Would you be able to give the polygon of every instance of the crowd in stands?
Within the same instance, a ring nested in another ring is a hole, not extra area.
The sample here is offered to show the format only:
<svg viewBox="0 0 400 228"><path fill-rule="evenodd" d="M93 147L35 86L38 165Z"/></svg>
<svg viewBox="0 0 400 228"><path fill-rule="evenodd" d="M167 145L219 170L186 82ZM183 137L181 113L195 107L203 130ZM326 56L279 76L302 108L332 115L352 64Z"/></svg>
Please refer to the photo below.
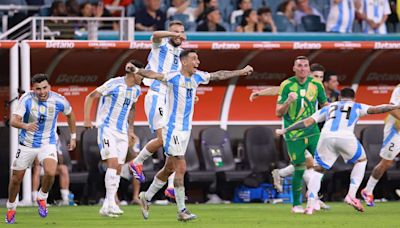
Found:
<svg viewBox="0 0 400 228"><path fill-rule="evenodd" d="M135 30L140 31L147 31L164 30L169 20L180 20L184 22L187 31L203 31L222 32L226 31L247 32L325 32L344 33L359 32L373 34L385 34L389 32L399 32L399 16L396 10L400 0L99 0L6 0L1 4L46 5L51 6L47 14L52 16L78 16L91 17L122 16L120 11L111 9L115 7L123 7L125 16L135 16ZM39 15L47 15L42 9Z"/></svg>

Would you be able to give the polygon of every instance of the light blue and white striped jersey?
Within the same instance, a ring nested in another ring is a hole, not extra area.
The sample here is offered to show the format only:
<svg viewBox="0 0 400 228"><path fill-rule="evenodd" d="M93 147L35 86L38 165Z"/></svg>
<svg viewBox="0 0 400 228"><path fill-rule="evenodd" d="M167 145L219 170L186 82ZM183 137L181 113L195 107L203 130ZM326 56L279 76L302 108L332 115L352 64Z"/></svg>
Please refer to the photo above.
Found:
<svg viewBox="0 0 400 228"><path fill-rule="evenodd" d="M182 75L180 71L166 73L164 80L166 83L167 88L166 101L166 108L165 123L169 130L187 131L191 130L192 126L192 119L194 111L194 99L196 95L196 91L197 87L201 84L208 84L210 79L210 74L206 72L198 71L190 77L186 77Z"/></svg>
<svg viewBox="0 0 400 228"><path fill-rule="evenodd" d="M128 87L125 82L125 78L123 76L110 79L101 86L95 89L96 91L102 94L100 102L100 108L98 109L97 124L99 128L103 127L107 127L113 130L117 131L121 133L127 133L128 129L128 115L131 108L133 104L137 102L141 89L139 85L136 85L132 87Z"/></svg>
<svg viewBox="0 0 400 228"><path fill-rule="evenodd" d="M349 135L354 135L354 128L356 124L360 117L367 115L367 111L370 106L352 101L338 101L324 107L315 113L311 117L317 122L321 122L325 121L325 124L320 134L332 134L336 136L341 136L345 137Z"/></svg>
<svg viewBox="0 0 400 228"><path fill-rule="evenodd" d="M148 63L145 69L154 71L160 73L166 73L174 71L179 71L181 68L181 63L179 57L180 54L183 48L179 47L175 47L169 43L169 38L165 38L159 43L153 43L152 48L148 56ZM159 81L152 79L144 78L143 82L146 86L150 86L150 89L162 95L166 95L166 87Z"/></svg>
<svg viewBox="0 0 400 228"><path fill-rule="evenodd" d="M384 139L383 146L385 146L394 136L398 136L399 135L399 131L396 127L396 126L400 121L400 120L398 120L393 116L389 114L385 120L384 133ZM396 105L400 104L400 83L393 91L391 96L390 103Z"/></svg>
<svg viewBox="0 0 400 228"><path fill-rule="evenodd" d="M376 23L379 23L385 15L387 15L391 14L391 8L390 10L389 0L361 0L361 5L360 9L364 15L368 18L372 20ZM367 22L363 20L362 25L362 30L364 33L373 34L386 34L387 32L386 24L384 22L379 28L375 29L371 28Z"/></svg>
<svg viewBox="0 0 400 228"><path fill-rule="evenodd" d="M72 107L66 98L56 92L50 91L46 101L40 101L34 92L31 91L26 93L19 99L19 103L17 109L13 114L21 116L24 123L31 123L36 122L38 125L38 129L34 132L23 129L19 129L19 143L31 148L39 148L46 145L52 144L56 144L57 140L56 133L57 118L60 111L65 115L69 115L72 111Z"/></svg>
<svg viewBox="0 0 400 228"><path fill-rule="evenodd" d="M352 31L353 24L355 17L355 11L354 0L343 0L338 3L339 4L334 4L334 0L330 0L330 9L329 14L327 19L326 30L328 32L347 33L351 33Z"/></svg>

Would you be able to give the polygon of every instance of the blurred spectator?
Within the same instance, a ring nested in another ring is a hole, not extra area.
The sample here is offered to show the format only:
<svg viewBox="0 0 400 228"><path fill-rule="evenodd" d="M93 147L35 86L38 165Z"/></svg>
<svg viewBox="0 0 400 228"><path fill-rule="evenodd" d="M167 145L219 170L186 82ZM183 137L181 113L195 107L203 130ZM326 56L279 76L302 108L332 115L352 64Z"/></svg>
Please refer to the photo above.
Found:
<svg viewBox="0 0 400 228"><path fill-rule="evenodd" d="M386 34L387 32L386 23L385 23L391 13L390 6L388 0L365 0L361 2L360 10L359 10L362 21L362 32L370 34Z"/></svg>
<svg viewBox="0 0 400 228"><path fill-rule="evenodd" d="M148 31L163 30L165 26L166 18L166 17L165 13L160 10L160 6L161 6L160 0L145 0L145 3L146 7L136 13L136 29L139 31Z"/></svg>
<svg viewBox="0 0 400 228"><path fill-rule="evenodd" d="M26 4L29 5L37 5L42 6L40 5L45 5L44 0L26 0Z"/></svg>
<svg viewBox="0 0 400 228"><path fill-rule="evenodd" d="M54 1L51 6L51 16L67 16L67 13L66 6L63 1L56 0L58 1Z"/></svg>
<svg viewBox="0 0 400 228"><path fill-rule="evenodd" d="M188 16L188 21L193 22L194 22L203 10L202 5L198 4L197 8L190 7L191 3L191 0L172 0L171 7L168 8L166 15L167 15L167 19L171 19L171 15L172 16L180 14L183 14Z"/></svg>
<svg viewBox="0 0 400 228"><path fill-rule="evenodd" d="M389 15L386 23L387 23L388 32L392 32L397 33L395 32L400 32L400 31L397 31L397 25L399 22L399 16L400 16L396 10L397 6L396 1L398 0L390 0L390 2L391 14Z"/></svg>
<svg viewBox="0 0 400 228"><path fill-rule="evenodd" d="M236 29L237 32L262 32L263 30L263 28L259 26L258 21L258 16L256 11L251 9L247 9L249 10L245 10L242 16L241 24Z"/></svg>
<svg viewBox="0 0 400 228"><path fill-rule="evenodd" d="M307 0L296 0L297 5L296 3L297 8L294 13L294 20L296 25L298 25L302 24L301 19L303 16L312 15L316 15L320 17L321 21L321 22L325 23L325 20L322 15L318 10L313 7L309 5L309 1Z"/></svg>
<svg viewBox="0 0 400 228"><path fill-rule="evenodd" d="M80 7L80 15L84 17L92 17L94 15L93 12L93 7L91 3L87 2L83 3L82 3Z"/></svg>
<svg viewBox="0 0 400 228"><path fill-rule="evenodd" d="M116 7L121 6L125 8L125 12L127 11L127 7L132 4L133 1L131 0L103 0L103 4L106 6L111 6ZM110 10L110 14L113 16L117 17L121 16L121 11L117 10Z"/></svg>
<svg viewBox="0 0 400 228"><path fill-rule="evenodd" d="M245 11L252 8L252 1L250 0L240 0L238 5L238 9L232 12L230 20L231 25L232 24L239 24L241 23L240 18L244 13L244 11Z"/></svg>
<svg viewBox="0 0 400 228"><path fill-rule="evenodd" d="M287 17L288 20L294 25L295 25L294 17L294 13L296 9L296 5L294 0L286 0L279 5L277 9L277 15L281 15Z"/></svg>
<svg viewBox="0 0 400 228"><path fill-rule="evenodd" d="M331 0L331 4L329 14L327 19L326 30L327 32L346 33L351 33L352 31L353 23L355 18L355 14L356 10L355 9L354 0Z"/></svg>
<svg viewBox="0 0 400 228"><path fill-rule="evenodd" d="M330 103L338 101L340 93L339 94L338 88L339 84L338 77L335 73L331 72L327 72L324 74L323 83L325 90L327 99L328 97L328 102L330 102Z"/></svg>
<svg viewBox="0 0 400 228"><path fill-rule="evenodd" d="M198 16L196 22L201 22L201 21L206 19L205 10L205 9L213 7L218 9L219 5L218 4L218 0L204 0L202 1L200 0L200 3L199 3L201 10L202 8L202 13Z"/></svg>
<svg viewBox="0 0 400 228"><path fill-rule="evenodd" d="M258 16L258 23L261 28L263 32L277 32L277 29L274 22L270 8L266 7L261 7L263 8L259 8L257 12Z"/></svg>
<svg viewBox="0 0 400 228"><path fill-rule="evenodd" d="M78 1L76 0L67 0L65 4L66 4L67 15L70 16L79 16L80 12L80 6Z"/></svg>
<svg viewBox="0 0 400 228"><path fill-rule="evenodd" d="M221 20L221 16L220 12L217 8L211 7L205 10L206 19L200 24L198 25L197 30L198 31L220 32L225 32L226 30L224 27L219 24Z"/></svg>

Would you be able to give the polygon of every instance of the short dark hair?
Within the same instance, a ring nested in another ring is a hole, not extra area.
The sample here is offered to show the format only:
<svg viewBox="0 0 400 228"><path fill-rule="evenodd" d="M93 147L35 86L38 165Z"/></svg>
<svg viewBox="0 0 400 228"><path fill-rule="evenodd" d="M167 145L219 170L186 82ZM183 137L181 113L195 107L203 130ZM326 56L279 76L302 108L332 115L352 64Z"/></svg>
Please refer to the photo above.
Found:
<svg viewBox="0 0 400 228"><path fill-rule="evenodd" d="M218 11L218 8L214 7L208 7L204 10L204 14L206 17L211 13L215 11Z"/></svg>
<svg viewBox="0 0 400 228"><path fill-rule="evenodd" d="M43 81L48 81L48 78L46 74L40 73L39 74L35 74L31 79L31 84L37 83L41 83Z"/></svg>
<svg viewBox="0 0 400 228"><path fill-rule="evenodd" d="M186 57L191 53L197 53L196 50L192 49L185 49L187 50L183 50L180 54L180 59L182 59Z"/></svg>
<svg viewBox="0 0 400 228"><path fill-rule="evenodd" d="M329 71L330 72L326 72L324 73L323 82L329 82L332 76L337 76L337 74L333 72Z"/></svg>
<svg viewBox="0 0 400 228"><path fill-rule="evenodd" d="M309 61L309 59L305 56L297 56L295 60L295 61L300 60L305 60Z"/></svg>
<svg viewBox="0 0 400 228"><path fill-rule="evenodd" d="M128 62L134 65L135 67L140 68L144 68L144 64L140 61L135 59L132 59Z"/></svg>
<svg viewBox="0 0 400 228"><path fill-rule="evenodd" d="M343 88L340 92L341 99L342 98L349 98L354 99L355 97L355 92L352 88L348 87L347 88Z"/></svg>
<svg viewBox="0 0 400 228"><path fill-rule="evenodd" d="M315 71L320 71L325 72L325 68L320 64L316 63L312 63L314 64L311 64L310 69L312 72Z"/></svg>
<svg viewBox="0 0 400 228"><path fill-rule="evenodd" d="M265 13L271 13L271 9L267 7L262 7L258 9L257 12L257 13L259 16Z"/></svg>
<svg viewBox="0 0 400 228"><path fill-rule="evenodd" d="M168 23L168 27L172 27L173 25L177 25L184 26L183 22L179 20L173 20Z"/></svg>

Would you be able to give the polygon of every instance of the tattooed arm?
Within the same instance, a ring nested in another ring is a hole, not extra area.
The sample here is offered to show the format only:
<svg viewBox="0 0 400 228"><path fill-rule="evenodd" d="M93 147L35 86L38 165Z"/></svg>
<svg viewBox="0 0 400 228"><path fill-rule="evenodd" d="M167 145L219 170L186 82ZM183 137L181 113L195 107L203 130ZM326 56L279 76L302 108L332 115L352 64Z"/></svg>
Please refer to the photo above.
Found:
<svg viewBox="0 0 400 228"><path fill-rule="evenodd" d="M315 119L311 117L308 117L308 118L301 121L299 121L295 123L287 128L283 129L276 129L276 134L278 135L282 135L288 132L295 130L303 129L308 127L313 124L316 123Z"/></svg>
<svg viewBox="0 0 400 228"><path fill-rule="evenodd" d="M129 62L126 66L126 71L130 73L138 74L143 77L153 79L160 80L160 81L164 80L164 74L159 73L149 70L142 69L137 67L130 63Z"/></svg>
<svg viewBox="0 0 400 228"><path fill-rule="evenodd" d="M400 105L384 104L383 105L373 106L369 107L367 111L368 114L379 114L389 112L398 109L400 109Z"/></svg>
<svg viewBox="0 0 400 228"><path fill-rule="evenodd" d="M212 81L216 81L229 79L235 77L241 76L245 76L249 75L253 72L253 68L251 66L247 65L246 67L240 70L228 71L223 70L211 73L210 74L210 80Z"/></svg>

